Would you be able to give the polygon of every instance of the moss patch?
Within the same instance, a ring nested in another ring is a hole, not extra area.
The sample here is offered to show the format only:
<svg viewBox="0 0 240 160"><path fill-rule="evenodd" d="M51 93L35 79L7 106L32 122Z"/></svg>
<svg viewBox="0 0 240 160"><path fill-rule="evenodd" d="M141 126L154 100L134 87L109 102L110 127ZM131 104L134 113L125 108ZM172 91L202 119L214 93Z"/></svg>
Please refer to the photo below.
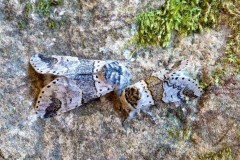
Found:
<svg viewBox="0 0 240 160"><path fill-rule="evenodd" d="M28 2L27 2L25 6L25 15L28 16L29 16L30 13L33 12L44 15L45 16L49 16L51 12L52 7L57 6L61 6L65 3L64 2L63 0L39 0L34 3Z"/></svg>
<svg viewBox="0 0 240 160"><path fill-rule="evenodd" d="M218 66L207 79L202 82L202 87L204 88L210 85L217 84L221 84L226 76L240 74L240 1L234 0L202 0L204 1L196 0L167 0L164 5L162 5L160 9L155 10L145 11L139 14L135 18L135 20L138 25L137 32L134 36L130 41L130 43L138 46L159 46L166 47L168 46L174 31L181 37L215 28L218 24L218 22L225 22L229 27L232 31L228 38L225 55L218 61L216 65Z"/></svg>
<svg viewBox="0 0 240 160"><path fill-rule="evenodd" d="M171 137L177 139L179 141L186 141L190 140L192 133L192 128L190 127L188 127L183 129L177 130L172 128L168 128L167 131Z"/></svg>
<svg viewBox="0 0 240 160"><path fill-rule="evenodd" d="M214 28L219 15L220 0L212 0L208 1L206 0L202 1L198 0L167 0L164 5L162 5L160 9L156 10L146 11L141 13L137 15L135 19L138 25L138 30L136 34L133 39L134 43L138 45L144 45L142 46L151 45L159 45L165 48L169 44L173 31L177 31L178 34L182 37L190 34L195 33L201 32L209 28Z"/></svg>
<svg viewBox="0 0 240 160"><path fill-rule="evenodd" d="M62 25L63 23L63 21L57 21L50 19L49 18L46 22L47 26L52 29L56 28Z"/></svg>
<svg viewBox="0 0 240 160"><path fill-rule="evenodd" d="M217 64L218 65L217 69L213 72L211 77L211 81L208 81L208 85L215 84L223 84L224 80L226 76L232 76L238 74L240 74L240 1L235 0L237 1L223 1L222 6L222 10L225 12L220 16L220 21L225 22L226 22L226 24L232 31L228 38L226 46L225 55L221 57Z"/></svg>
<svg viewBox="0 0 240 160"><path fill-rule="evenodd" d="M230 147L226 147L226 148L220 150L216 152L211 152L201 155L198 156L198 159L201 160L219 160L217 159L226 160L234 160L234 155L232 149Z"/></svg>
<svg viewBox="0 0 240 160"><path fill-rule="evenodd" d="M43 17L44 21L44 22L49 28L53 29L61 25L63 23L58 21L51 19L50 16L50 15L53 11L54 7L58 6L62 6L64 3L64 1L62 0L39 0L33 3L31 2L27 2L25 5L24 9L23 14L18 20L18 29L25 29L29 22L29 17L31 13L36 13Z"/></svg>
<svg viewBox="0 0 240 160"><path fill-rule="evenodd" d="M236 1L238 0L234 1L227 1L223 3L223 8L226 12L226 16L228 20L228 26L231 28L232 32L230 36L228 38L226 49L226 54L223 58L223 60L227 66L232 65L235 70L232 71L240 75L240 1Z"/></svg>
<svg viewBox="0 0 240 160"><path fill-rule="evenodd" d="M18 21L18 29L22 30L23 29L25 28L27 24L26 21L25 21L21 19Z"/></svg>
<svg viewBox="0 0 240 160"><path fill-rule="evenodd" d="M63 3L63 0L38 0L35 5L36 6L36 10L37 12L42 14L46 16L50 16L49 15L51 11L51 7L56 6L63 5L64 1Z"/></svg>

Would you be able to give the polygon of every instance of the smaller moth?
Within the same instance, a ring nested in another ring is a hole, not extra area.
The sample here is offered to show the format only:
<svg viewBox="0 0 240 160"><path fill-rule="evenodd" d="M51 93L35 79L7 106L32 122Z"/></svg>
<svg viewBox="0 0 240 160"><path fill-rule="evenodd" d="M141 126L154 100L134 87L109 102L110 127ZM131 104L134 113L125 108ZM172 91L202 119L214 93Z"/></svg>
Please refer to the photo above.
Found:
<svg viewBox="0 0 240 160"><path fill-rule="evenodd" d="M167 69L163 69L153 74L145 80L142 80L126 88L123 91L120 97L121 104L123 109L129 113L129 115L125 122L128 122L136 116L139 111L142 111L148 115L155 121L155 115L149 111L150 107L154 105L162 105L162 103L174 103L178 104L184 102L186 97L194 98L201 97L202 91L200 87L195 80L188 76L187 72L189 67L191 67L190 62L192 60L185 60L180 63L181 65L175 64L170 65Z"/></svg>
<svg viewBox="0 0 240 160"><path fill-rule="evenodd" d="M128 69L123 65L117 61L109 60L106 61L96 60L81 59L77 57L65 56L55 56L57 55L50 56L41 54L37 54L30 57L30 62L31 66L35 69L35 71L41 74L47 74L55 76L56 78L43 88L38 96L36 106L35 106L37 115L42 118L46 118L55 116L73 109L80 106L85 103L89 102L91 100L99 97L108 93L112 91L116 91L120 95L125 88L130 84L131 75Z"/></svg>

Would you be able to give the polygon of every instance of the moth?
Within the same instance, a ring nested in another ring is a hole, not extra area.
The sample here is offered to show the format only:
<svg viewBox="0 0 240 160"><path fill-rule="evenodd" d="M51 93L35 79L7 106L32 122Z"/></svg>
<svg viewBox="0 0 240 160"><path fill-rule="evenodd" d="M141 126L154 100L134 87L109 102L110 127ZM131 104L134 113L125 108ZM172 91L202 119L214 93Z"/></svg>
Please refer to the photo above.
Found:
<svg viewBox="0 0 240 160"><path fill-rule="evenodd" d="M120 95L123 90L130 84L131 74L129 70L122 64L116 61L110 60L104 61L98 60L94 60L82 59L77 57L65 56L58 56L54 55L50 56L42 54L35 54L30 59L30 63L36 72L43 74L52 75L56 77L56 78L44 87L43 87L38 96L35 108L36 108L36 112L39 117L44 118L52 117L68 111L80 106L85 103L89 102L91 100L99 97L108 93L112 91L116 91Z"/></svg>
<svg viewBox="0 0 240 160"><path fill-rule="evenodd" d="M187 97L194 98L200 97L203 92L197 82L188 75L188 67L192 67L191 60L192 59L188 59L176 64L172 64L165 68L160 69L160 71L154 73L149 77L145 80L142 80L132 85L131 85L124 89L120 97L121 107L130 114L129 115L125 122L128 122L136 116L139 111L142 111L148 115L155 121L155 115L149 111L149 108L154 105L160 105L163 103L173 103L180 104L184 102Z"/></svg>

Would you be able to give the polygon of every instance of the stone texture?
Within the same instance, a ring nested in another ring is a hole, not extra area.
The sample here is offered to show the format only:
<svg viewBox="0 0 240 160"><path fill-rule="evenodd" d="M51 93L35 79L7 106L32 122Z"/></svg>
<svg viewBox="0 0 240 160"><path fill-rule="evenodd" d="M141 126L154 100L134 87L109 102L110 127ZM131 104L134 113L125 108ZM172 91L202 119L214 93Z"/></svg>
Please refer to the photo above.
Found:
<svg viewBox="0 0 240 160"><path fill-rule="evenodd" d="M138 48L136 57L132 57L128 55L134 51L132 47L124 47L128 40L135 33L136 27L132 20L135 15L142 10L159 7L165 1L149 0L121 0L113 1L97 0L80 1L74 0L70 2L64 0L64 5L56 7L51 11L50 18L64 23L52 29L46 25L46 17L35 13L27 17L29 24L20 29L20 20L24 21L24 7L27 1L13 0L0 0L0 62L1 66L0 73L0 159L117 159L121 160L128 159L195 159L200 155L210 152L216 152L226 147L230 147L235 158L239 157L240 143L240 99L240 75L229 77L223 86L212 86L208 88L200 100L191 102L186 106L187 114L181 110L169 104L153 107L153 111L158 117L157 124L152 124L149 118L142 115L131 123L130 127L126 129L121 125L124 117L118 110L114 109L110 94L58 117L44 120L39 119L35 116L33 107L39 90L43 85L43 77L35 73L29 65L29 57L35 53L78 56L83 58L100 59L117 59L127 63L133 74L133 83L150 75L153 71L157 71L159 66L164 65L171 61L175 61L186 58L190 55L194 56L195 62L209 73L215 68L216 61L224 54L224 48L229 30L222 26L217 30L202 34L195 34L180 40L174 39L170 47L164 49L159 47ZM202 78L201 69L198 77Z"/></svg>

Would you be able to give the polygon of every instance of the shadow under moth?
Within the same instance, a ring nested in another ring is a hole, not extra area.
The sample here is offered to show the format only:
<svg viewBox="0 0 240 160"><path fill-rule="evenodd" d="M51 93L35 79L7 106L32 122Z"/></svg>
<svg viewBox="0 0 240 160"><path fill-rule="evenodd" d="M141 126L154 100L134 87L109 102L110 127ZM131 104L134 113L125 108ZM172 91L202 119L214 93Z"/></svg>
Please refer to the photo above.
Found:
<svg viewBox="0 0 240 160"><path fill-rule="evenodd" d="M186 98L196 98L201 96L202 92L201 87L197 84L196 80L192 79L189 75L189 71L194 65L191 59L187 59L180 62L180 64L174 63L176 64L170 64L167 68L163 68L153 74L145 80L142 80L132 85L131 85L124 89L120 97L121 107L130 114L129 115L125 122L130 122L137 114L140 111L144 112L152 118L152 120L156 120L154 114L149 111L150 107L154 105L161 105L161 103L174 103L178 105L184 102Z"/></svg>
<svg viewBox="0 0 240 160"><path fill-rule="evenodd" d="M30 62L31 66L35 69L35 71L41 74L47 74L56 76L56 78L44 87L40 92L37 99L36 106L35 106L37 115L42 118L46 118L55 116L73 109L80 106L84 103L86 103L93 99L97 98L108 93L112 91L116 91L120 95L123 89L125 89L130 83L131 75L128 69L123 65L116 61L108 60L107 61L95 60L81 59L77 57L65 56L50 56L41 54L37 54L30 57Z"/></svg>

